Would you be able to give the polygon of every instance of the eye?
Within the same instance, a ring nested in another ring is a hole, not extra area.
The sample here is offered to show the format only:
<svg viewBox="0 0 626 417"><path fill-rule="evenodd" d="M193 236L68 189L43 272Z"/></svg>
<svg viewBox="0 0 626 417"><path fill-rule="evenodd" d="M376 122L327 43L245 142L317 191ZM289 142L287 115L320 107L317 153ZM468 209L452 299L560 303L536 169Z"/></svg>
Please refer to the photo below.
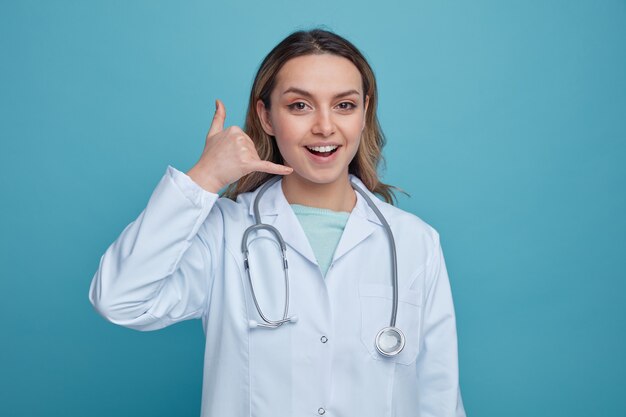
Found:
<svg viewBox="0 0 626 417"><path fill-rule="evenodd" d="M295 102L287 106L290 110L301 111L305 110L307 105L303 102Z"/></svg>
<svg viewBox="0 0 626 417"><path fill-rule="evenodd" d="M357 107L354 103L348 102L341 102L343 103L339 103L338 106L340 110L351 110L356 108Z"/></svg>

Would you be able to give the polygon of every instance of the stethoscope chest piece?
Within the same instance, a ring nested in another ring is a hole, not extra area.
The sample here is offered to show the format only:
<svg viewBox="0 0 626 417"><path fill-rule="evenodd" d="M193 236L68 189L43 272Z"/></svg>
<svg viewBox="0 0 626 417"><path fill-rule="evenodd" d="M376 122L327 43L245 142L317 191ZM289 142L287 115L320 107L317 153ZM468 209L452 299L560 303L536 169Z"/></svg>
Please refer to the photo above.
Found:
<svg viewBox="0 0 626 417"><path fill-rule="evenodd" d="M379 331L376 337L376 347L379 353L387 357L391 357L400 353L404 347L405 343L405 337L399 329L395 327L385 327Z"/></svg>

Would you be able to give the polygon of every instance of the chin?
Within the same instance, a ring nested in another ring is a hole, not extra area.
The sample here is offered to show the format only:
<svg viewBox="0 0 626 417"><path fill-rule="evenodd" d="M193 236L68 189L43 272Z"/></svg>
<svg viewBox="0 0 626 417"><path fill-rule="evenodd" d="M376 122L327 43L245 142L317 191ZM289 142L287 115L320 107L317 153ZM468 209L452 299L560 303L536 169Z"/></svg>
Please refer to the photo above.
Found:
<svg viewBox="0 0 626 417"><path fill-rule="evenodd" d="M331 184L341 180L341 179L349 177L347 172L329 172L325 173L321 172L311 173L298 173L294 168L294 173L290 174L291 175L295 174L304 182L309 182L321 185L324 184Z"/></svg>

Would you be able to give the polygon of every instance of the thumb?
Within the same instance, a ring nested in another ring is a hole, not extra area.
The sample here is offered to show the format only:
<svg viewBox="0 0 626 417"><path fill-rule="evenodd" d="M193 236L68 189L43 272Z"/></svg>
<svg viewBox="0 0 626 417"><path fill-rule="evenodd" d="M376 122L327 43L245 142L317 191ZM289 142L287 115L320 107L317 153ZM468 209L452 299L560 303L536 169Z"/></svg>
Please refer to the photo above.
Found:
<svg viewBox="0 0 626 417"><path fill-rule="evenodd" d="M223 130L224 123L226 115L225 107L221 101L222 100L216 99L216 110L207 136L210 136L214 134Z"/></svg>

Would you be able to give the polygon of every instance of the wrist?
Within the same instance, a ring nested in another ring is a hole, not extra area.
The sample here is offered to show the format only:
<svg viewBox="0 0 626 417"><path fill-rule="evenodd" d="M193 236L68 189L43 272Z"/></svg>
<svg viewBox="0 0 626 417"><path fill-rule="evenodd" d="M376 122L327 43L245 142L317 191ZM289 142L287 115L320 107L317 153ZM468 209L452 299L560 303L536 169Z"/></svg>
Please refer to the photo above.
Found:
<svg viewBox="0 0 626 417"><path fill-rule="evenodd" d="M212 193L217 194L223 186L216 178L197 166L194 166L186 173L194 182L207 191Z"/></svg>

